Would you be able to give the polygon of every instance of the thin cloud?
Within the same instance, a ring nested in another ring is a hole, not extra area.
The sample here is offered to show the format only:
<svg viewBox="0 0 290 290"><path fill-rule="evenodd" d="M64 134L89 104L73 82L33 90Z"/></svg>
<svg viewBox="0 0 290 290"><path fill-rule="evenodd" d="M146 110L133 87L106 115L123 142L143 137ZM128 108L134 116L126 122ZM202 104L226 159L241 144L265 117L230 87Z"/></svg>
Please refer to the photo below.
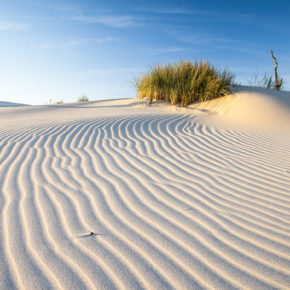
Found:
<svg viewBox="0 0 290 290"><path fill-rule="evenodd" d="M59 43L45 42L34 48L47 49L55 48L60 49L73 49L77 47L91 45L102 45L106 43L117 42L121 41L119 39L108 36L109 37L97 38L76 38L67 40Z"/></svg>
<svg viewBox="0 0 290 290"><path fill-rule="evenodd" d="M245 54L254 56L257 58L263 58L270 54L264 50L255 48L257 49L251 48L255 46L254 45L253 43L247 42L238 41L237 40L236 45L234 45L218 44L213 46L213 48L225 51L225 50L234 51ZM271 59L271 56L269 56L269 59Z"/></svg>
<svg viewBox="0 0 290 290"><path fill-rule="evenodd" d="M187 48L179 47L168 47L166 48L157 48L149 49L150 53L153 55L167 53L173 53L185 51L189 50Z"/></svg>
<svg viewBox="0 0 290 290"><path fill-rule="evenodd" d="M234 40L220 37L214 37L206 35L176 35L175 38L180 41L186 43L194 45L199 45L211 43L225 43L234 42Z"/></svg>
<svg viewBox="0 0 290 290"><path fill-rule="evenodd" d="M90 69L85 71L77 72L73 72L65 75L65 76L70 77L75 77L94 76L106 76L114 74L124 74L134 73L134 74L144 70L145 69L131 67L125 68L127 67L119 68L121 67L118 67L114 68L108 68L94 69Z"/></svg>
<svg viewBox="0 0 290 290"><path fill-rule="evenodd" d="M77 5L71 4L58 3L56 4L46 4L45 3L46 7L56 10L65 12L74 13L79 13L80 11L79 7Z"/></svg>
<svg viewBox="0 0 290 290"><path fill-rule="evenodd" d="M256 16L248 14L242 13L229 13L207 10L186 8L172 7L165 8L161 7L144 7L137 10L147 12L154 14L167 15L169 16L174 15L194 16L195 18L190 20L199 22L201 21L206 22L210 21L211 22L234 22L239 23L243 25L249 25L257 22Z"/></svg>
<svg viewBox="0 0 290 290"><path fill-rule="evenodd" d="M267 54L263 51L256 49L251 48L254 47L254 43L240 41L236 39L232 39L220 37L214 37L210 35L177 35L174 33L176 39L184 43L186 43L192 45L196 45L197 47L207 45L207 48L212 49L235 51L241 53L252 55L260 57L263 57Z"/></svg>
<svg viewBox="0 0 290 290"><path fill-rule="evenodd" d="M165 8L167 9L161 8L141 8L137 10L139 10L143 12L148 12L158 14L166 14L170 15L177 14L188 15L192 15L192 11L187 9L177 8Z"/></svg>
<svg viewBox="0 0 290 290"><path fill-rule="evenodd" d="M128 73L140 71L140 69L136 68L112 68L108 69L95 69L89 70L83 74L92 75L104 75L111 74Z"/></svg>
<svg viewBox="0 0 290 290"><path fill-rule="evenodd" d="M111 42L119 41L115 38L109 37L105 37L103 38L85 38L73 39L68 41L61 45L59 45L60 48L69 49L80 46L83 46L93 44L99 45Z"/></svg>
<svg viewBox="0 0 290 290"><path fill-rule="evenodd" d="M214 17L224 17L225 14L223 13L215 12L208 10L190 9L188 8L172 7L165 8L161 7L145 7L137 9L140 11L147 12L148 12L156 14L173 15L196 15Z"/></svg>
<svg viewBox="0 0 290 290"><path fill-rule="evenodd" d="M9 22L0 22L0 31L24 31L30 28L30 25L28 24L23 23Z"/></svg>
<svg viewBox="0 0 290 290"><path fill-rule="evenodd" d="M77 16L73 18L73 20L78 21L85 23L97 23L116 28L121 28L128 27L136 25L136 18L132 16L128 15L122 16L116 16L112 15L108 16L90 16L80 15L82 16Z"/></svg>

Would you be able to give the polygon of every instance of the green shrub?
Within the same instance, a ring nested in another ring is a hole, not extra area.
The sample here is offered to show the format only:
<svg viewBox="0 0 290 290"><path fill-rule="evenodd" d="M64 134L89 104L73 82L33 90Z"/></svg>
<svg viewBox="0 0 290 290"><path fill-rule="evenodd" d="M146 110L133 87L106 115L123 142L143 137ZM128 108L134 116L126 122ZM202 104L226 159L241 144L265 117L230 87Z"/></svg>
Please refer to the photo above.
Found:
<svg viewBox="0 0 290 290"><path fill-rule="evenodd" d="M193 63L189 61L182 61L175 64L172 64L160 66L158 65L152 68L151 71L135 81L135 85L140 99L148 98L150 104L152 101L165 100L173 105L179 104L186 107L189 103L205 101L223 96L229 94L231 91L231 87L234 78L233 74L226 71L220 72L210 65L205 61L198 62Z"/></svg>
<svg viewBox="0 0 290 290"><path fill-rule="evenodd" d="M79 98L77 102L88 102L89 101L88 97L84 96L83 96Z"/></svg>

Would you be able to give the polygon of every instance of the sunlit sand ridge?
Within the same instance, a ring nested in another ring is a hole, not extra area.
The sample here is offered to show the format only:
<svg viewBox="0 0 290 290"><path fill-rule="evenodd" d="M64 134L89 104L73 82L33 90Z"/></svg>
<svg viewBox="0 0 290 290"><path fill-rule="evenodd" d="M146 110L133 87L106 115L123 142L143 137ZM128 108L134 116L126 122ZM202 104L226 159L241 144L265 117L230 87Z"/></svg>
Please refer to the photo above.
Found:
<svg viewBox="0 0 290 290"><path fill-rule="evenodd" d="M213 103L183 109L162 104L149 105L137 100L121 100L52 106L0 108L0 289L144 289L223 289L246 288L257 289L290 288L290 133L281 129L289 119L289 102L283 93L271 97L269 91L239 88L239 93ZM268 118L251 121L254 113L234 113L242 95L249 101L241 107L244 111L258 103L265 104L263 113L275 115L271 128L267 128Z"/></svg>

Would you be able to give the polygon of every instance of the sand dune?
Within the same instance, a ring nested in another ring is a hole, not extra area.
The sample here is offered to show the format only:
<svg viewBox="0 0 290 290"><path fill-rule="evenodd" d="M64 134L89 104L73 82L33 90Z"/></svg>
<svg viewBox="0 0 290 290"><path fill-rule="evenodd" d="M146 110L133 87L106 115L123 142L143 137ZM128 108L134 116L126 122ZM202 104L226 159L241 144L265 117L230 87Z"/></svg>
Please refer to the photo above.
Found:
<svg viewBox="0 0 290 290"><path fill-rule="evenodd" d="M0 289L7 289L174 289L229 289L242 288L259 289L290 289L290 134L261 131L215 126L216 116L227 122L229 115L234 116L235 100L229 100L193 109L171 108L164 104L149 106L137 100L128 99L80 104L15 108L1 108L0 120L0 208L1 212L0 231ZM269 95L259 90L259 101L267 107ZM258 92L246 90L237 94L247 94L248 99ZM276 126L284 123L276 114ZM242 123L242 114L239 110L238 120ZM245 124L249 124L249 117L244 117ZM280 109L279 101L274 101L276 107Z"/></svg>
<svg viewBox="0 0 290 290"><path fill-rule="evenodd" d="M17 103L2 101L0 101L0 107L17 107L28 106L27 104Z"/></svg>
<svg viewBox="0 0 290 290"><path fill-rule="evenodd" d="M193 105L190 107L207 110L210 113L215 114L215 116L211 118L211 124L215 124L221 123L222 127L251 129L269 132L269 131L282 133L285 132L288 134L290 121L290 93L282 91L275 91L267 89L241 86L236 86L233 95L225 96L225 97L208 102Z"/></svg>

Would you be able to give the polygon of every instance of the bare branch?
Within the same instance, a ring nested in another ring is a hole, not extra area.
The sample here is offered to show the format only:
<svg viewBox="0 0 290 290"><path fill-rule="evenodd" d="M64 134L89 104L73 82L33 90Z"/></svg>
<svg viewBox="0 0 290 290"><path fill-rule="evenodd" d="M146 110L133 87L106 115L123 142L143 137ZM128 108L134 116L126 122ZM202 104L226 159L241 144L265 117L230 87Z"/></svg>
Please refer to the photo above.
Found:
<svg viewBox="0 0 290 290"><path fill-rule="evenodd" d="M275 70L274 68L275 76L275 87L273 87L277 90L279 90L282 84L282 81L281 84L279 84L278 77L277 69L278 65L277 59L274 57L273 52L271 49L271 55L274 61L275 65Z"/></svg>
<svg viewBox="0 0 290 290"><path fill-rule="evenodd" d="M273 59L275 64L275 69L278 65L278 63L276 58L274 57L273 52L271 49L271 55Z"/></svg>

